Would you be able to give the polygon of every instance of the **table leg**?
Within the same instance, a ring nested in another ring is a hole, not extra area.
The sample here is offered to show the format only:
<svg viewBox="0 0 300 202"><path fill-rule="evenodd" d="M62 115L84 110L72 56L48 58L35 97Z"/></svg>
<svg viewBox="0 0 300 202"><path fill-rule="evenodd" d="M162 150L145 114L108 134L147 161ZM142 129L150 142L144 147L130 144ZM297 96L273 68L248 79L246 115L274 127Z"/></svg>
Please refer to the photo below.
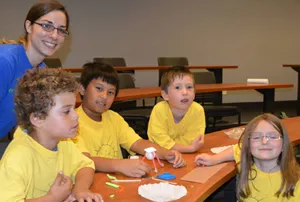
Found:
<svg viewBox="0 0 300 202"><path fill-rule="evenodd" d="M215 69L206 69L209 71L214 73L216 79L216 83L223 83L223 69L221 68L217 68ZM215 103L217 105L222 105L222 92L217 92L217 95Z"/></svg>
<svg viewBox="0 0 300 202"><path fill-rule="evenodd" d="M261 92L259 93L263 94L263 111L264 113L269 112L267 113L272 113L271 109L272 110L273 110L275 97L275 89L256 89L256 91Z"/></svg>
<svg viewBox="0 0 300 202"><path fill-rule="evenodd" d="M293 68L292 66L292 69L296 71L298 74L298 79L297 94L297 115L300 116L300 72L299 68Z"/></svg>

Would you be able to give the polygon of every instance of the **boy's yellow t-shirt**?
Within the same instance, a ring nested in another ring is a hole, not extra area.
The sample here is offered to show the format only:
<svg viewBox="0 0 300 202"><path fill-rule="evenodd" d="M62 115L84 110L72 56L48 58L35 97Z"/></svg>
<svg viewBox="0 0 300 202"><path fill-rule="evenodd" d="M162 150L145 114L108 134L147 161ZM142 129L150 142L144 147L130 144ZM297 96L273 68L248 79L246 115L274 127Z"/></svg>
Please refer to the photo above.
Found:
<svg viewBox="0 0 300 202"><path fill-rule="evenodd" d="M156 104L152 110L148 127L148 136L150 141L154 142L167 149L171 149L175 143L186 145L190 145L195 138L201 134L204 135L206 125L205 120L205 115L203 107L199 104L195 102L192 103L182 120L176 124L174 120L172 112L167 101L163 101Z"/></svg>
<svg viewBox="0 0 300 202"><path fill-rule="evenodd" d="M278 190L280 187L282 178L281 177L281 172L279 171L271 173L266 173L258 169L258 168L255 163L252 167L252 176L256 176L254 180L249 180L249 186L251 191L251 195L247 198L242 201L249 202L257 202L255 201L270 202L276 201L285 202L299 202L300 200L300 185L299 180L296 185L294 193L294 197L292 197L288 199L281 196L278 199L275 195L275 194ZM241 151L237 143L233 148L234 150L234 158L237 163L240 163L240 153Z"/></svg>
<svg viewBox="0 0 300 202"><path fill-rule="evenodd" d="M73 140L77 145L81 152L88 152L92 156L108 158L115 159L123 159L121 151L120 146L127 150L129 153L131 146L138 140L142 138L135 133L135 132L119 114L113 111L109 110L105 111L102 115L102 122L97 122L91 119L87 116L83 110L82 105L75 110L79 116L79 127L77 136Z"/></svg>
<svg viewBox="0 0 300 202"><path fill-rule="evenodd" d="M94 169L94 165L93 161L86 157L79 151L74 143L70 140L60 141L57 146L57 151L50 151L41 145L19 128L15 132L14 138L7 148L0 162L0 201L23 201L27 199L37 198L46 195L50 189L59 172L63 171L64 175L70 176L74 184L75 182L75 178L78 171L82 168L89 167Z"/></svg>

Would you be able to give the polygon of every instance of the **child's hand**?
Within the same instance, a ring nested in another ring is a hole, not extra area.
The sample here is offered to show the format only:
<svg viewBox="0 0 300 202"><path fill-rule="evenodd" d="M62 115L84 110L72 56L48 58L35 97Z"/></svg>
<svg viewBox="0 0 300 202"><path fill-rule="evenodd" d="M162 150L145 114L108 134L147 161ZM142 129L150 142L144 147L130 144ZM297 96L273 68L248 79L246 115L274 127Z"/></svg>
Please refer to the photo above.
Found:
<svg viewBox="0 0 300 202"><path fill-rule="evenodd" d="M102 196L100 194L91 192L90 190L85 190L87 191L82 191L74 193L74 198L79 202L86 202L84 201L91 202L103 202Z"/></svg>
<svg viewBox="0 0 300 202"><path fill-rule="evenodd" d="M208 166L217 164L216 163L214 157L214 155L206 154L207 153L203 153L198 155L195 157L195 163L199 166L203 165Z"/></svg>
<svg viewBox="0 0 300 202"><path fill-rule="evenodd" d="M200 134L202 135L200 135L196 138L194 139L191 145L193 149L193 152L195 152L199 150L204 144L204 135Z"/></svg>
<svg viewBox="0 0 300 202"><path fill-rule="evenodd" d="M141 160L125 159L122 161L122 165L118 165L121 167L120 172L129 177L135 177L139 178L151 172L151 169L148 164Z"/></svg>
<svg viewBox="0 0 300 202"><path fill-rule="evenodd" d="M178 168L183 167L187 164L186 163L183 158L180 152L179 152L175 150L171 150L165 158L169 163L173 163L173 167Z"/></svg>
<svg viewBox="0 0 300 202"><path fill-rule="evenodd" d="M66 199L62 202L74 202L77 200L72 196L74 195L70 194L67 199Z"/></svg>
<svg viewBox="0 0 300 202"><path fill-rule="evenodd" d="M59 172L53 184L50 189L48 194L53 198L53 201L62 201L66 199L67 199L71 192L73 184L71 178L65 175L61 172Z"/></svg>

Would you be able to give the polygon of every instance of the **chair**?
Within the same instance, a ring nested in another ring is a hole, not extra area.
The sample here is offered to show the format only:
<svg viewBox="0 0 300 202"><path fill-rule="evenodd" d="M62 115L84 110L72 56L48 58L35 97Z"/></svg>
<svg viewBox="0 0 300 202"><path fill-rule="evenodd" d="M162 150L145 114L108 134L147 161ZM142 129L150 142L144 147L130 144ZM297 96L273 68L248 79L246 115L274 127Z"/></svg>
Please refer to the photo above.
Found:
<svg viewBox="0 0 300 202"><path fill-rule="evenodd" d="M44 59L44 63L48 66L46 67L53 68L58 68L62 67L62 64L59 58L48 58Z"/></svg>
<svg viewBox="0 0 300 202"><path fill-rule="evenodd" d="M99 58L95 58L93 59L95 63L105 63L110 65L114 67L118 66L119 67L126 67L126 63L124 58L120 57L113 57L111 58L101 57ZM123 70L119 71L116 72L120 73L129 73L134 75L134 70Z"/></svg>
<svg viewBox="0 0 300 202"><path fill-rule="evenodd" d="M128 123L136 132L138 134L144 139L148 139L147 131L148 125L148 123L152 109L152 107L137 107L137 103L136 100L130 100L128 101L118 101L114 102L111 108L113 110L119 113ZM127 73L118 73L119 79L119 87L120 89L131 88L135 88L134 80L133 79L131 75Z"/></svg>
<svg viewBox="0 0 300 202"><path fill-rule="evenodd" d="M158 57L158 65L161 66L189 66L189 63L187 58L185 57ZM166 70L164 69L160 69L159 72L159 87L161 83L161 78L164 72L166 72Z"/></svg>
<svg viewBox="0 0 300 202"><path fill-rule="evenodd" d="M189 65L188 60L186 57L158 57L158 66L187 66ZM159 73L158 84L160 87L161 83L161 78L163 74L168 70L165 69L159 69ZM158 97L155 97L155 104L157 103Z"/></svg>
<svg viewBox="0 0 300 202"><path fill-rule="evenodd" d="M234 126L229 124L225 123L224 122L222 127L216 125L220 125L222 122L222 117L228 116L232 116L237 115L238 117L238 126L241 122L241 114L239 109L235 106L216 105L218 93L197 93L195 97L195 101L201 103L203 106L205 111L207 128L206 126L206 133L225 128ZM178 65L183 66L188 66L189 64L187 57L158 57L158 66L174 66ZM215 76L213 72L198 72L194 74L195 84L203 84L216 83ZM167 70L160 70L159 75L159 84L160 86L161 75Z"/></svg>
<svg viewBox="0 0 300 202"><path fill-rule="evenodd" d="M218 130L227 128L232 127L237 125L241 125L241 112L239 108L235 106L221 105L216 105L217 98L217 94L215 93L196 93L195 97L195 101L201 104L204 108L205 112L207 129L206 132L212 132ZM215 76L213 72L193 72L194 76L195 84L211 84L216 83L216 81ZM222 121L222 117L227 117L230 116L237 116L237 123L229 123Z"/></svg>
<svg viewBox="0 0 300 202"><path fill-rule="evenodd" d="M101 57L99 58L95 58L93 59L95 63L103 63L108 64L114 67L126 67L126 62L124 58L120 57L113 57L111 58ZM133 76L135 72L134 70L121 70L116 72L121 73L129 73L134 79L134 76ZM145 100L143 99L142 98L143 106L145 106Z"/></svg>

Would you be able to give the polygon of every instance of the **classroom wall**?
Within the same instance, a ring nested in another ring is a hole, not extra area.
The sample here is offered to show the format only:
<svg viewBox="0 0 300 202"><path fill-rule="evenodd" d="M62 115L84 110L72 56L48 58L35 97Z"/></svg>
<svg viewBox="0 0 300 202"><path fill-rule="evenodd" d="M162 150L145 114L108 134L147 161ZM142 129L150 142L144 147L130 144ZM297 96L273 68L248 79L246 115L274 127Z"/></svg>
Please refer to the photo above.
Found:
<svg viewBox="0 0 300 202"><path fill-rule="evenodd" d="M291 83L295 85L295 89L286 89L276 90L276 100L296 100L297 74L289 68L282 68L282 63L300 63L300 0L294 0L210 0L163 0L106 0L62 0L69 12L71 19L71 34L64 46L56 55L61 58L64 67L78 67L95 57L104 56L108 57L119 56L125 57L128 66L138 66L157 65L157 56L187 56L191 65L239 65L238 69L224 70L224 82L245 82L247 78L252 77L268 78L272 82ZM1 0L0 13L0 37L17 38L23 31L23 22L30 6L37 1L33 0L20 1L16 0ZM254 91L231 91L223 97L224 102L239 102L262 101L262 96ZM158 73L154 71L136 72L136 83L138 87L158 85Z"/></svg>

